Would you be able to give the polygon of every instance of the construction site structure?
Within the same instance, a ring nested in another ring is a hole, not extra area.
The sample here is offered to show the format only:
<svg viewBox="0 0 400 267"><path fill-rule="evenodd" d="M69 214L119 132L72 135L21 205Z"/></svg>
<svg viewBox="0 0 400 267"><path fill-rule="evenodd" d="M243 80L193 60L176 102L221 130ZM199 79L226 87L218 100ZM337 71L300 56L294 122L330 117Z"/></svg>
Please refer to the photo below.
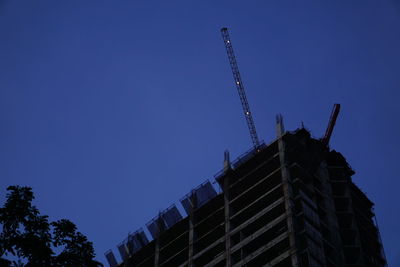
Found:
<svg viewBox="0 0 400 267"><path fill-rule="evenodd" d="M175 204L166 209L145 225L152 238L148 238L142 228L131 234L118 247L122 259L118 262L113 253L108 250L106 257L111 266L135 266L139 267L156 266L252 266L303 267L382 267L387 265L373 208L374 204L355 184L352 180L353 171L342 154L329 148L325 140L312 138L308 130L301 128L291 132L284 132L282 116L277 116L276 127L277 138L268 145L260 144L257 150L253 148L231 163L228 155L225 151L224 168L215 176L214 182L206 181L183 197L180 202L186 215L182 216Z"/></svg>

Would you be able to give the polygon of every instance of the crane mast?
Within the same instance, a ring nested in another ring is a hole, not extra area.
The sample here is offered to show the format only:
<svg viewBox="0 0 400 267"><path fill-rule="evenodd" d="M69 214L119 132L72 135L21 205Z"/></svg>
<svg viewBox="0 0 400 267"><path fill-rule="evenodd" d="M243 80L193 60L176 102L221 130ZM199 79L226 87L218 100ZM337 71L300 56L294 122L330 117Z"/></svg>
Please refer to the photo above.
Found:
<svg viewBox="0 0 400 267"><path fill-rule="evenodd" d="M260 145L255 126L247 99L244 87L241 78L237 62L234 53L229 34L227 28L222 28L221 31L230 64L232 71L235 83L241 102L243 110L252 141L255 148L257 149Z"/></svg>

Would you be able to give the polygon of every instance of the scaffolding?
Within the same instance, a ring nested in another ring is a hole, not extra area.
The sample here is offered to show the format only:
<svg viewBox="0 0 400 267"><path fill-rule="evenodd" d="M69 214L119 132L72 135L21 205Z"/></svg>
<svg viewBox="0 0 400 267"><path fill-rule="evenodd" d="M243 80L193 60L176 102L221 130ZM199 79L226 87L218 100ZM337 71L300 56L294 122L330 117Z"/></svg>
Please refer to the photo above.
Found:
<svg viewBox="0 0 400 267"><path fill-rule="evenodd" d="M155 217L147 223L146 222L146 226L153 238L156 239L160 233L170 228L175 224L182 219L182 216L175 205L175 203L168 208L161 212Z"/></svg>
<svg viewBox="0 0 400 267"><path fill-rule="evenodd" d="M188 215L189 215L192 209L200 208L202 206L207 203L210 199L214 198L217 194L217 193L213 187L209 180L208 180L203 183L184 196L180 201L187 214Z"/></svg>

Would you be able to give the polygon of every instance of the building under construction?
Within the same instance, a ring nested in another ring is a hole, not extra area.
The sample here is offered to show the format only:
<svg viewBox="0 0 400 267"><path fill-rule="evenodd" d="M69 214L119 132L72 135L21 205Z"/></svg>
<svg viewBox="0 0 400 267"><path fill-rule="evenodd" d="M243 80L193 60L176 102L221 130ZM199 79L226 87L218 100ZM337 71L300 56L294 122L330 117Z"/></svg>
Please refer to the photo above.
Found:
<svg viewBox="0 0 400 267"><path fill-rule="evenodd" d="M146 225L153 238L149 241L142 229L132 233L118 247L123 262L118 264L111 251L106 252L106 256L111 266L299 266L366 266L370 267L387 266L380 237L373 210L373 204L367 197L352 181L351 177L354 172L341 154L329 148L324 140L311 138L310 133L302 128L292 132L284 132L282 118L277 116L277 139L268 145L262 144L231 163L226 152L223 170L215 176L215 183L205 182L181 199L181 204L187 214L183 217L175 205L162 212Z"/></svg>
<svg viewBox="0 0 400 267"><path fill-rule="evenodd" d="M111 250L105 253L111 267L120 266L136 266L140 267L155 266L176 267L227 266L332 267L379 267L387 265L378 229L373 211L373 204L367 197L352 181L351 177L354 173L342 155L329 147L329 141L340 108L340 104L335 104L325 135L320 139L311 138L310 133L304 128L285 133L281 116L277 116L276 130L277 138L268 145L259 142L227 28L222 28L221 31L235 83L241 102L243 110L254 148L231 163L226 151L223 170L216 175L213 184L208 181L195 188L179 201L187 214L184 218L174 204L146 224L152 238L151 242L141 228L128 236L118 247L123 262L118 264Z"/></svg>

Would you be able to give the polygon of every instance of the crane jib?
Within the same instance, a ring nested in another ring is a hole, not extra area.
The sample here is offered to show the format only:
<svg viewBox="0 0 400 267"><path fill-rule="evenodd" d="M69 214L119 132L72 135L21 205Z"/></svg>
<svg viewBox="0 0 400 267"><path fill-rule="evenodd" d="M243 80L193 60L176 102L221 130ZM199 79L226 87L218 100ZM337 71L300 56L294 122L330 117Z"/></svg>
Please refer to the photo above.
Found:
<svg viewBox="0 0 400 267"><path fill-rule="evenodd" d="M239 70L236 59L231 42L227 28L222 28L221 31L230 64L234 79L237 90L238 91L242 106L246 121L254 147L257 149L260 145L255 126L247 99L244 88L243 83L241 79Z"/></svg>

